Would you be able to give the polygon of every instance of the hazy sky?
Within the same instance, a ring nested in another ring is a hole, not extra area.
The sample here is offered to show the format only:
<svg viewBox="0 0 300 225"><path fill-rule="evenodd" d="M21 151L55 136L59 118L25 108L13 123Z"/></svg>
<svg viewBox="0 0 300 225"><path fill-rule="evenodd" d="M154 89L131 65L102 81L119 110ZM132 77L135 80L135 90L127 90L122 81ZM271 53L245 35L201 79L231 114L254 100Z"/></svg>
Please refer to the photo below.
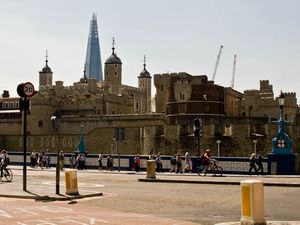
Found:
<svg viewBox="0 0 300 225"><path fill-rule="evenodd" d="M300 36L300 1L284 0L153 0L117 0L113 1L101 0L0 0L0 90L7 89L15 96L18 83L29 81L38 87L38 73L45 64L45 49L49 51L49 65L54 73L53 80L63 80L65 85L70 85L82 78L90 21L93 12L97 14L101 53L103 63L111 55L112 37L116 39L116 51L123 63L123 84L137 86L137 77L142 69L143 55L147 55L147 69L152 74L170 72L186 72L194 75L205 74L211 79L220 45L224 45L215 81L219 85L230 86L232 74L233 56L237 54L235 89L242 92L246 89L259 89L259 80L269 79L274 88L274 95L278 95L281 89L286 92L300 92L299 82Z"/></svg>

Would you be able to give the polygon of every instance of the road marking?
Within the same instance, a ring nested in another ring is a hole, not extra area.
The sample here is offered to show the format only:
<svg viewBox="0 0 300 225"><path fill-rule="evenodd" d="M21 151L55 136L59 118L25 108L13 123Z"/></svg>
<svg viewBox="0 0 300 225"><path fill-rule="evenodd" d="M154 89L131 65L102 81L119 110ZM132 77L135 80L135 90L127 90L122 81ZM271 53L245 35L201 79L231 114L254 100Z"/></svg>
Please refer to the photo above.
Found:
<svg viewBox="0 0 300 225"><path fill-rule="evenodd" d="M78 183L79 188L81 186L96 187L102 187L106 186L101 184L85 183ZM53 186L57 184L54 182L42 182L42 184L47 185ZM65 183L62 182L61 185L65 186Z"/></svg>

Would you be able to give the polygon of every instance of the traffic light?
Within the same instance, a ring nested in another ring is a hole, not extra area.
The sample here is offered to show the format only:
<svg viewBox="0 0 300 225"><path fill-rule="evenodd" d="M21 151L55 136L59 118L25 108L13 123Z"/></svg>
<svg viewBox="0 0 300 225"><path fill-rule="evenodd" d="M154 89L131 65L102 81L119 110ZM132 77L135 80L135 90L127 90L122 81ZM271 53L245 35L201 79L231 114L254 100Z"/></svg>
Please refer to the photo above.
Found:
<svg viewBox="0 0 300 225"><path fill-rule="evenodd" d="M198 118L195 118L194 121L194 135L195 137L199 137L202 136L202 120Z"/></svg>
<svg viewBox="0 0 300 225"><path fill-rule="evenodd" d="M31 109L30 108L30 99L26 99L20 98L19 103L19 107L20 111L27 110Z"/></svg>

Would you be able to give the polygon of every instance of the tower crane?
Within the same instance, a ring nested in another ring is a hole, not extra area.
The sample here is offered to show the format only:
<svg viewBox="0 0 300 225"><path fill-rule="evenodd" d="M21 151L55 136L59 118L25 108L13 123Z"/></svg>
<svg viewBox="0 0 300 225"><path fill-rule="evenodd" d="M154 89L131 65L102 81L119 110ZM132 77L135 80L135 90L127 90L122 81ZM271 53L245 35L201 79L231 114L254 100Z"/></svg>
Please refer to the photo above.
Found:
<svg viewBox="0 0 300 225"><path fill-rule="evenodd" d="M231 87L233 90L234 88L235 75L236 63L236 53L234 56L233 67L232 74Z"/></svg>
<svg viewBox="0 0 300 225"><path fill-rule="evenodd" d="M220 60L221 52L222 54L223 45L221 45L219 51L219 53L218 53L216 62L213 74L212 81L214 81L216 74L218 66Z"/></svg>

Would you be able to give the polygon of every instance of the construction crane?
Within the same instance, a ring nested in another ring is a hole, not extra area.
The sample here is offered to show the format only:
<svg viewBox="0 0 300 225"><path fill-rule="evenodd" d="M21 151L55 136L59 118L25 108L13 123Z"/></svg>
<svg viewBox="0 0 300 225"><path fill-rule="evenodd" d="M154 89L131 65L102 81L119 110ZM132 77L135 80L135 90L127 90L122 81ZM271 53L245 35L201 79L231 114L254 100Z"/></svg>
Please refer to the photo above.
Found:
<svg viewBox="0 0 300 225"><path fill-rule="evenodd" d="M214 81L216 74L218 66L220 60L221 52L222 54L223 45L221 45L219 51L219 53L218 53L216 62L215 67L213 74L212 81Z"/></svg>
<svg viewBox="0 0 300 225"><path fill-rule="evenodd" d="M236 55L234 55L233 68L232 73L231 88L234 89L235 74L236 66Z"/></svg>

